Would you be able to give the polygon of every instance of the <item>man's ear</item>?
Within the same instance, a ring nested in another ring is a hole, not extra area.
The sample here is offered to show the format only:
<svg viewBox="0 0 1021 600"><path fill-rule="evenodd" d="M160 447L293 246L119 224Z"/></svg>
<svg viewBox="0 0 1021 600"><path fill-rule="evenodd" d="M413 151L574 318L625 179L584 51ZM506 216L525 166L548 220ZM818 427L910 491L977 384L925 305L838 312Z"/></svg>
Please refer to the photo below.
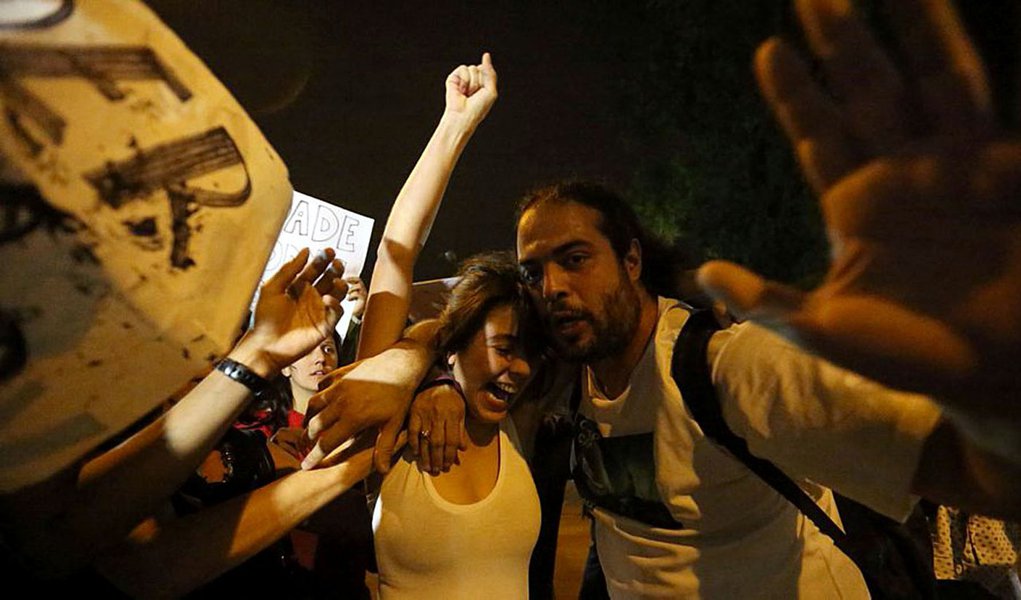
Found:
<svg viewBox="0 0 1021 600"><path fill-rule="evenodd" d="M642 271L642 249L638 239L632 239L627 252L623 258L625 268L632 282L636 282L640 280Z"/></svg>

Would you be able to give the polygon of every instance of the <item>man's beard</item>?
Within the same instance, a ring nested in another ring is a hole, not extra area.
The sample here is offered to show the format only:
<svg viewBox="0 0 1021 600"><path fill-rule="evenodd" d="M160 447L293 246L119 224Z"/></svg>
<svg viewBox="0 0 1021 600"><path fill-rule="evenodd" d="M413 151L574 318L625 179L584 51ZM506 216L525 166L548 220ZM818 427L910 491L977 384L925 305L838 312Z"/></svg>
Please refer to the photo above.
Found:
<svg viewBox="0 0 1021 600"><path fill-rule="evenodd" d="M641 311L640 301L636 290L629 284L625 274L621 272L617 287L603 297L603 314L598 316L586 311L583 316L591 326L592 334L587 340L572 343L562 339L557 335L555 327L551 327L553 343L560 357L570 361L589 363L610 357L623 351L631 341L638 329Z"/></svg>

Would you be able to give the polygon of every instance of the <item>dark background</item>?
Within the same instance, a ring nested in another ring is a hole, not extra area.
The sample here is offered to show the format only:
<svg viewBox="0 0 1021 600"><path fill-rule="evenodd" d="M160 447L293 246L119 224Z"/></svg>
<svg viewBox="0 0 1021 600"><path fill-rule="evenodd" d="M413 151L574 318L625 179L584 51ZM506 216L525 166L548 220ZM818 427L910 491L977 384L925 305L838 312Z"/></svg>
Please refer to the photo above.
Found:
<svg viewBox="0 0 1021 600"><path fill-rule="evenodd" d="M450 251L460 259L482 250L513 247L514 205L525 190L560 179L577 176L600 179L625 193L653 229L672 240L682 239L703 256L731 258L780 279L810 284L824 268L826 252L815 204L805 190L787 147L758 96L749 64L755 47L770 34L796 35L788 1L673 0L468 3L451 1L357 2L326 0L148 0L150 4L237 96L287 163L295 189L376 218L373 252L391 203L431 133L443 109L443 80L456 64L477 62L483 50L491 51L500 77L500 99L462 158L415 276L420 280L451 274ZM972 0L961 5L1008 97L1012 90L1017 4L1011 0ZM372 251L364 274L371 274Z"/></svg>

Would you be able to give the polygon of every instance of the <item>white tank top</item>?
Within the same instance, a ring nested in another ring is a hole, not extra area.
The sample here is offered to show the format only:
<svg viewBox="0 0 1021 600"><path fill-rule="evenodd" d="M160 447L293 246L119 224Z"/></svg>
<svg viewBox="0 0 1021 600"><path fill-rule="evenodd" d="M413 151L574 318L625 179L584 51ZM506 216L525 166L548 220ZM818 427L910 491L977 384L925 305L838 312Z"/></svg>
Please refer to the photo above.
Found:
<svg viewBox="0 0 1021 600"><path fill-rule="evenodd" d="M381 599L455 599L519 600L527 597L529 560L540 529L540 507L537 493L528 468L519 450L516 434L510 419L504 419L499 427L500 463L497 481L487 497L473 504L454 504L442 498L435 489L432 478L407 459L401 459L384 479L373 517Z"/></svg>

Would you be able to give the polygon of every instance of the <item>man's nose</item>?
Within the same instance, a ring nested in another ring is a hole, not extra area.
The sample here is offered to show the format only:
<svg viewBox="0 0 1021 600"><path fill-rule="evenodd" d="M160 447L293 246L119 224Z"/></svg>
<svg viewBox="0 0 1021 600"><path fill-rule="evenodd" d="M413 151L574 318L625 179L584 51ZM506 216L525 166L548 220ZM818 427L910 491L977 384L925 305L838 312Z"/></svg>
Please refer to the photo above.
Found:
<svg viewBox="0 0 1021 600"><path fill-rule="evenodd" d="M559 298L567 294L567 274L557 263L552 263L544 270L543 279L543 297L548 300Z"/></svg>

